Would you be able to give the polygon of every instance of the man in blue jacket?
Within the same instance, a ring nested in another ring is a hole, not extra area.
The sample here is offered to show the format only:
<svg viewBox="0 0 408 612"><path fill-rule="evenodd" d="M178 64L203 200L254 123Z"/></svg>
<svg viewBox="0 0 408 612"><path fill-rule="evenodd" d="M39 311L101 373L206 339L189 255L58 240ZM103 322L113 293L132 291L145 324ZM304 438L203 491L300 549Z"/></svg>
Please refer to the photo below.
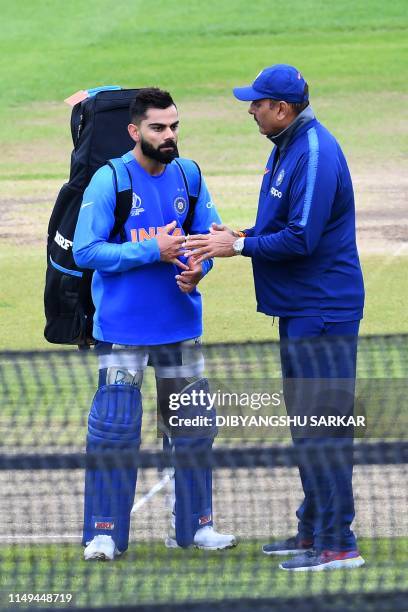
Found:
<svg viewBox="0 0 408 612"><path fill-rule="evenodd" d="M213 225L210 235L190 237L186 243L198 264L211 257L241 255L252 259L258 312L280 317L281 360L286 406L289 414L352 416L358 329L363 313L364 293L363 280L356 246L354 197L351 178L345 158L335 138L317 121L309 104L308 86L301 73L292 66L281 64L263 69L250 86L233 89L237 99L250 102L249 113L258 125L260 133L269 138L274 145L263 176L255 226L237 233L222 225ZM265 545L262 550L269 555L294 554L294 558L281 564L282 569L299 571L357 567L365 563L358 551L355 537L350 528L354 515L352 484L352 427L323 429L313 445L323 444L335 448L320 461L299 459L299 470L305 497L297 512L298 534L286 541ZM294 383L312 378L322 382L321 391L328 380L349 381L347 388L333 394L304 395L301 403ZM292 428L292 438L300 451L310 444L311 430Z"/></svg>
<svg viewBox="0 0 408 612"><path fill-rule="evenodd" d="M140 389L146 365L152 365L155 369L158 406L166 436L175 451L188 449L190 455L211 449L216 430L212 427L177 429L171 427L169 399L172 394L194 397L197 391L208 390L208 382L204 377L204 362L200 346L202 330L202 307L197 285L212 266L211 260L199 265L183 257L184 226L189 210L190 185L196 182L198 195L190 228L191 233L207 233L211 223L220 221L205 183L195 162L178 159L177 145L179 122L177 109L169 93L155 88L146 88L138 91L130 109L131 121L128 130L135 147L116 161L121 174L131 182L133 193L132 206L121 235L111 236L115 220L116 189L121 190L121 185L115 185L112 168L107 164L96 172L84 194L73 243L74 258L78 266L93 269L92 295L95 306L93 333L99 358L99 387L94 398L88 421L87 451L118 450L137 451L140 445L142 410ZM137 471L133 467L116 469L87 469L85 479L85 502L83 540L85 559L111 560L128 548L130 517L136 487ZM168 547L195 545L200 548L215 550L235 545L235 537L218 533L213 529L211 468L207 467L176 467L174 532L165 540ZM178 412L179 420L201 415L213 416L205 407L185 402Z"/></svg>

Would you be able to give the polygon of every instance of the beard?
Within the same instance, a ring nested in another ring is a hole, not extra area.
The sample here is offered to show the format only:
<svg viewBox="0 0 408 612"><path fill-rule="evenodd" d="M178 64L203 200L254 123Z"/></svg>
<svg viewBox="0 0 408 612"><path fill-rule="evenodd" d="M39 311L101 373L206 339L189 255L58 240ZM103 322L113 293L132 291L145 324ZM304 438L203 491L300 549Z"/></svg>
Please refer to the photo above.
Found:
<svg viewBox="0 0 408 612"><path fill-rule="evenodd" d="M142 153L147 157L164 164L168 164L172 162L175 158L179 156L177 145L172 141L167 141L158 147L157 149L152 146L148 141L141 138L140 144ZM165 148L169 150L164 151L161 149L165 149Z"/></svg>

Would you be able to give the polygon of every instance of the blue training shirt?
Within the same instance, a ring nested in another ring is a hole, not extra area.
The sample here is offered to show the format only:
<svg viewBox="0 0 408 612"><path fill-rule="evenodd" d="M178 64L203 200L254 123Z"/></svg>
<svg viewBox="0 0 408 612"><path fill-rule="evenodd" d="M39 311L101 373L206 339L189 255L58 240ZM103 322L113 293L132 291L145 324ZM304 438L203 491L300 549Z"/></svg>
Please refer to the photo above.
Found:
<svg viewBox="0 0 408 612"><path fill-rule="evenodd" d="M364 293L363 279L356 245L355 224L355 209L352 182L345 158L337 141L316 119L312 119L296 131L277 163L278 147L274 148L267 164L260 192L258 210L255 226L247 231L242 254L252 258L253 269L258 311L279 317L320 316L327 322L358 320L363 317Z"/></svg>
<svg viewBox="0 0 408 612"><path fill-rule="evenodd" d="M188 211L188 195L181 171L176 162L166 165L162 175L152 176L139 165L132 153L128 152L122 158L131 174L133 186L132 209L124 227L127 242L121 243L119 237L110 240L109 236L114 224L114 213L116 198L112 169L106 164L97 171L85 191L73 241L73 255L78 266L95 270L92 282L92 296L95 307L93 334L96 339L114 343L134 345L152 345L173 343L200 336L202 332L202 311L201 296L197 288L188 294L180 292L174 276L182 271L174 264L161 262L156 236L165 225L176 219L177 223L174 234L184 234L182 226ZM203 178L190 233L207 233L212 222L220 223L220 219ZM207 273L212 268L212 260L203 265L203 272Z"/></svg>

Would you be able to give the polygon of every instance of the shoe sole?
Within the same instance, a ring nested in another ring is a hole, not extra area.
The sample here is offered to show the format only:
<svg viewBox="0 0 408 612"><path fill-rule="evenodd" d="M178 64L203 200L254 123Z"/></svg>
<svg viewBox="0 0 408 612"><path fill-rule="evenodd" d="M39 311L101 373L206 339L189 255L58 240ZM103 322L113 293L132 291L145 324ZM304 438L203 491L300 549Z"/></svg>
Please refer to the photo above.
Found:
<svg viewBox="0 0 408 612"><path fill-rule="evenodd" d="M300 572L313 571L323 571L339 569L352 569L360 567L365 564L364 559L360 556L355 558L342 560L337 560L329 562L315 566L305 567L301 567L293 568L283 567L283 563L279 565L279 568L286 571L296 571Z"/></svg>
<svg viewBox="0 0 408 612"><path fill-rule="evenodd" d="M114 560L112 559L103 553L94 553L92 556L83 558L87 561L96 561L103 562L110 561Z"/></svg>
<svg viewBox="0 0 408 612"><path fill-rule="evenodd" d="M233 541L226 545L222 546L216 546L212 547L206 546L202 546L195 544L194 543L195 548L203 550L207 550L212 551L229 549L233 548L237 546L237 542Z"/></svg>
<svg viewBox="0 0 408 612"><path fill-rule="evenodd" d="M295 555L302 554L313 549L309 548L311 549L304 548L306 549L293 549L274 551L265 551L263 548L262 551L263 553L269 556L272 555L278 556L282 556Z"/></svg>
<svg viewBox="0 0 408 612"><path fill-rule="evenodd" d="M194 544L192 546L197 549L213 551L218 550L230 549L237 546L237 541L235 540L224 546L215 546L211 547ZM178 545L175 539L171 538L166 538L164 543L165 543L166 548L172 549L177 548L183 548Z"/></svg>
<svg viewBox="0 0 408 612"><path fill-rule="evenodd" d="M115 549L114 556L114 558L109 557L109 556L102 552L96 552L91 555L93 556L86 557L84 554L84 560L87 561L99 561L104 562L113 561L115 557L120 556L122 553Z"/></svg>

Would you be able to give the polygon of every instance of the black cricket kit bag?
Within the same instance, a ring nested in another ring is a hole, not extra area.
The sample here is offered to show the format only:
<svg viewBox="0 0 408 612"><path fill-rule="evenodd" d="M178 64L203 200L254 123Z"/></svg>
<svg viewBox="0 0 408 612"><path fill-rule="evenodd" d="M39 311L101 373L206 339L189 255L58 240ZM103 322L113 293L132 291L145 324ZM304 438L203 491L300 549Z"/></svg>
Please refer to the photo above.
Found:
<svg viewBox="0 0 408 612"><path fill-rule="evenodd" d="M46 339L52 343L85 346L92 343L92 320L94 309L91 297L91 285L92 271L79 269L75 263L72 251L73 238L84 191L95 172L111 158L116 158L133 148L134 144L127 131L129 120L129 106L136 93L137 89L122 89L115 86L88 90L88 97L74 105L71 116L71 131L74 148L72 152L69 181L62 186L54 206L48 227L47 250L47 266L44 299L46 322L44 333ZM121 206L127 206L130 194L124 194L122 201L117 200L115 215L115 234L125 222L129 213L131 204L127 210L121 212Z"/></svg>
<svg viewBox="0 0 408 612"><path fill-rule="evenodd" d="M74 105L71 117L71 131L74 147L71 157L70 180L62 186L53 209L48 228L47 249L47 266L44 299L46 322L44 333L46 340L52 343L77 345L81 348L86 348L94 342L92 335L94 308L91 295L91 283L93 271L77 268L72 251L73 239L84 191L97 169L107 163L112 167L116 189L115 222L111 232L111 238L119 234L123 242L125 238L123 227L131 211L133 188L130 175L120 157L135 146L127 131L129 120L129 106L138 89L122 89L116 86L97 88L86 92L89 96ZM185 234L190 233L195 207L201 187L201 174L198 165L191 160L178 158L177 162L185 183L189 202L189 208L183 226Z"/></svg>

